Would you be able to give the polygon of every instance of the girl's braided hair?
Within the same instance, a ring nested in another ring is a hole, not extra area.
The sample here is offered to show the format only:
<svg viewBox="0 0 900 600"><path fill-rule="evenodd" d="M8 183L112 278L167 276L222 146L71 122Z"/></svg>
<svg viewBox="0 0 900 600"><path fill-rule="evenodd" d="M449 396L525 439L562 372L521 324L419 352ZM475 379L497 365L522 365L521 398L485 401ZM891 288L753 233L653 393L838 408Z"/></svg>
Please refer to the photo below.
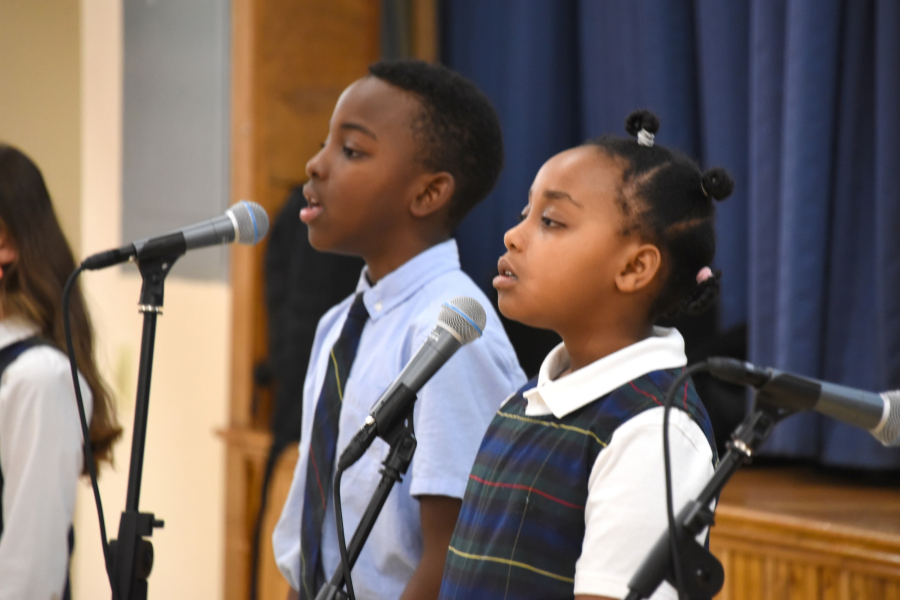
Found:
<svg viewBox="0 0 900 600"><path fill-rule="evenodd" d="M712 261L715 251L714 200L723 200L732 193L735 184L724 168L711 168L703 173L694 161L681 153L655 144L654 137L660 126L658 117L648 110L639 110L630 114L625 122L626 131L636 138L605 136L588 141L586 145L596 147L614 158L624 161L623 177L617 201L624 216L622 235L638 234L657 246L661 251L664 282L651 311L651 318L676 316L683 313L698 314L706 310L714 301L719 291L721 272L704 269Z"/></svg>

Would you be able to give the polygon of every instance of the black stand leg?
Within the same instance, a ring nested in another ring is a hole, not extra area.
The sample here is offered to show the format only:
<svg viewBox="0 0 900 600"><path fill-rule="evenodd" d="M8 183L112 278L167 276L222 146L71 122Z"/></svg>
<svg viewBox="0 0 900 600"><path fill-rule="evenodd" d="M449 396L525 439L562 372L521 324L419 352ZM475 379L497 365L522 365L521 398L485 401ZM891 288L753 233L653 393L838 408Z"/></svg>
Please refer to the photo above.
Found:
<svg viewBox="0 0 900 600"><path fill-rule="evenodd" d="M164 523L152 514L138 512L148 412L149 396L157 317L161 314L165 278L177 256L155 257L140 260L139 265L143 280L139 309L144 316L133 434L125 510L120 519L118 538L110 541L110 546L118 600L146 600L148 587L147 580L153 566L153 545L145 536L151 536L153 529L163 527Z"/></svg>
<svg viewBox="0 0 900 600"><path fill-rule="evenodd" d="M349 564L351 570L355 563L394 484L402 479L402 475L406 473L418 443L414 435L412 411L407 418L383 439L392 447L383 464L382 477L359 524L347 549ZM319 590L315 600L345 600L347 596L343 589L345 583L343 563L338 565L330 581Z"/></svg>
<svg viewBox="0 0 900 600"><path fill-rule="evenodd" d="M724 582L724 574L721 564L711 553L696 542L695 537L705 528L714 524L713 512L708 507L717 498L725 484L743 463L749 462L752 455L768 437L773 427L785 414L781 411L758 405L755 410L737 427L728 446L728 451L721 461L712 477L696 500L689 502L676 516L676 538L682 562L682 580L689 600L711 599L721 588ZM668 532L664 532L629 583L630 592L625 600L637 600L650 597L664 579L675 585L675 580Z"/></svg>

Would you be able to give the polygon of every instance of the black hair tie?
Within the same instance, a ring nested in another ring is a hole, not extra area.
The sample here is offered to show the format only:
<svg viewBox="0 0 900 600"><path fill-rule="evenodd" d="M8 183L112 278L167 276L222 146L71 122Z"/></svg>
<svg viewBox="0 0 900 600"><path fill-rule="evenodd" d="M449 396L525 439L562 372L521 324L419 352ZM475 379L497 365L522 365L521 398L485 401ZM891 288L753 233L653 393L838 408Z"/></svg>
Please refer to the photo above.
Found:
<svg viewBox="0 0 900 600"><path fill-rule="evenodd" d="M720 201L730 196L734 189L734 183L727 171L724 168L716 167L708 170L701 175L701 189L706 197L710 197L716 200Z"/></svg>

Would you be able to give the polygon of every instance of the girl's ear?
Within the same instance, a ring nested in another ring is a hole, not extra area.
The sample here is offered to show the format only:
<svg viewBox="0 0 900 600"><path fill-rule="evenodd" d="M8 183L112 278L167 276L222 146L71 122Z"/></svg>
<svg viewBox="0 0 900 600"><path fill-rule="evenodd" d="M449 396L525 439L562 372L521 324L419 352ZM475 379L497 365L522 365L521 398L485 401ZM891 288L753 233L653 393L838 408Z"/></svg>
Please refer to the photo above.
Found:
<svg viewBox="0 0 900 600"><path fill-rule="evenodd" d="M0 229L0 266L6 266L16 261L18 257L17 251L12 243L12 242L6 231Z"/></svg>
<svg viewBox="0 0 900 600"><path fill-rule="evenodd" d="M452 174L444 172L426 174L423 186L411 205L410 209L414 217L426 217L439 211L448 205L455 191L455 180Z"/></svg>
<svg viewBox="0 0 900 600"><path fill-rule="evenodd" d="M646 243L638 246L631 252L623 269L617 274L615 282L620 292L633 293L645 288L653 281L661 266L661 255L659 250L655 245Z"/></svg>

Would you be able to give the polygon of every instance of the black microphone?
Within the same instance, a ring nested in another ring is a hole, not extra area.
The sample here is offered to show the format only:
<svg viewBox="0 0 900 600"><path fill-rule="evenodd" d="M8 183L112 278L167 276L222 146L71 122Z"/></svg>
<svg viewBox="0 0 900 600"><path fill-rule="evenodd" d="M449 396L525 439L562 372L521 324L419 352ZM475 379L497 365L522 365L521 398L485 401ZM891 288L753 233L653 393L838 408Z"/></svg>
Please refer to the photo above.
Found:
<svg viewBox="0 0 900 600"><path fill-rule="evenodd" d="M252 245L257 243L266 235L269 225L268 215L263 207L254 202L243 200L231 206L223 215L181 229L167 234L135 241L125 246L91 255L82 262L82 267L89 270L101 269L133 259L139 260L149 258L171 256L177 257L189 250L234 242Z"/></svg>
<svg viewBox="0 0 900 600"><path fill-rule="evenodd" d="M714 357L708 360L710 374L722 380L743 385L749 385L757 389L757 401L768 405L793 411L813 410L852 425L866 429L880 442L886 446L900 445L900 390L873 393L821 381L768 368L763 368L734 359Z"/></svg>
<svg viewBox="0 0 900 600"><path fill-rule="evenodd" d="M486 315L482 306L474 299L462 296L443 303L437 323L421 347L390 386L373 406L363 425L340 456L337 469L344 470L358 460L376 437L386 435L402 420L406 418L418 391L459 348L481 336L486 323Z"/></svg>

